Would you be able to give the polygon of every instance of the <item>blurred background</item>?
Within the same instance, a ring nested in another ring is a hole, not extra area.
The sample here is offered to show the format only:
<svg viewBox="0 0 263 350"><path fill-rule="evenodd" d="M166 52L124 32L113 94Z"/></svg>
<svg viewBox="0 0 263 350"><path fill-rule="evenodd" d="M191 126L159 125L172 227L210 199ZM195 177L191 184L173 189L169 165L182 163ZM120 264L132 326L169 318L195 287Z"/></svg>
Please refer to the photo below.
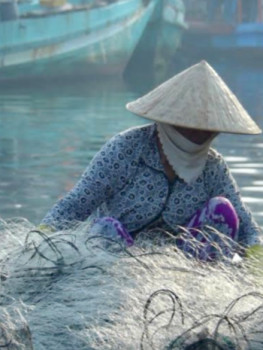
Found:
<svg viewBox="0 0 263 350"><path fill-rule="evenodd" d="M125 104L141 95L180 71L203 59L207 60L226 82L261 128L263 124L263 0L91 0L0 0L0 158L1 162L0 179L0 216L4 219L16 217L24 217L37 224L56 200L72 187L95 154L106 140L121 130L148 122L125 111ZM263 161L263 135L252 136L226 135L221 134L213 144L225 157L239 185L245 201L249 206L259 224L263 227Z"/></svg>

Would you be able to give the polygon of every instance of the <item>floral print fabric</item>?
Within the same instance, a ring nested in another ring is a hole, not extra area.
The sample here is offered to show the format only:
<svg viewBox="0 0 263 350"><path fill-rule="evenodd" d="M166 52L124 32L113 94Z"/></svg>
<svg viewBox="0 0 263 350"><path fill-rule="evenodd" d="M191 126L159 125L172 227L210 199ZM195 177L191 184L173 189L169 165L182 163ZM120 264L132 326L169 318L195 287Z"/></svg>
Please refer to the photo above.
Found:
<svg viewBox="0 0 263 350"><path fill-rule="evenodd" d="M237 212L240 221L239 236L238 240L241 244L250 245L257 242L259 229L252 217L250 212L241 199L239 190L222 156L214 150L210 149L205 167L202 173L196 180L189 184L177 177L173 183L169 183L162 165L157 145L156 123L144 126L133 128L120 133L107 142L92 160L80 179L71 191L64 196L47 214L41 223L52 226L59 230L70 227L75 222L84 221L91 216L95 218L109 216L119 220L126 228L129 233L133 235L160 219L174 232L178 232L178 226L186 226L195 213L202 208L209 199L216 196L223 196L229 199Z"/></svg>
<svg viewBox="0 0 263 350"><path fill-rule="evenodd" d="M223 197L219 196L210 199L201 210L198 210L186 227L187 230L184 233L184 239L177 237L176 242L178 247L185 252L203 261L212 261L220 257L227 257L232 259L236 249L237 248L235 242L238 238L239 219L235 210L230 201Z"/></svg>

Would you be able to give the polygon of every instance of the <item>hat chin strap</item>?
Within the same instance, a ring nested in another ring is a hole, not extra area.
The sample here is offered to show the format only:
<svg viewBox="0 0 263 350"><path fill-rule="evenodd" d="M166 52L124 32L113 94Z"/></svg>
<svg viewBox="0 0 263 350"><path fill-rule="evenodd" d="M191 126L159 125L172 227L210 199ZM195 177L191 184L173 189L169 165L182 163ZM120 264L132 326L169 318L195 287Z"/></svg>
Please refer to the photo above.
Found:
<svg viewBox="0 0 263 350"><path fill-rule="evenodd" d="M181 134L172 126L168 124L162 123L157 123L157 128L159 139L161 143L163 151L168 161L175 173L187 183L189 183L197 179L202 172L205 166L210 145L217 133L212 134L212 136L206 141L203 144L199 145L192 142L186 138Z"/></svg>

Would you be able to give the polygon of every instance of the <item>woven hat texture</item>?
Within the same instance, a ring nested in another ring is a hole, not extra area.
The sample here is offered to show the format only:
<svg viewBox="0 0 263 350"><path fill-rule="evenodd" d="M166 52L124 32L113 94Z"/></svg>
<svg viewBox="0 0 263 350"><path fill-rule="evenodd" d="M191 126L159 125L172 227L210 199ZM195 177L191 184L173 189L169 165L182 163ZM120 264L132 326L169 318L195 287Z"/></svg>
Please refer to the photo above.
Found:
<svg viewBox="0 0 263 350"><path fill-rule="evenodd" d="M258 134L262 131L252 119L237 98L213 68L205 61L201 61L171 78L147 94L136 100L127 104L126 108L135 114L154 121L166 123L176 126L220 132L243 134Z"/></svg>

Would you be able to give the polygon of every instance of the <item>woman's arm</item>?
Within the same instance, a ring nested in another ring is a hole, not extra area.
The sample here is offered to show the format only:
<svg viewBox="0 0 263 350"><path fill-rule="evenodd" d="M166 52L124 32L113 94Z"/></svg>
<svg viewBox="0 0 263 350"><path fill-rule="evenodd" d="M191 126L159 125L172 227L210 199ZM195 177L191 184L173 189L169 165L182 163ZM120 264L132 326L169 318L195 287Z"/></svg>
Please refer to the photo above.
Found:
<svg viewBox="0 0 263 350"><path fill-rule="evenodd" d="M99 207L102 203L125 185L131 161L130 157L134 154L130 152L130 146L125 136L117 135L105 144L100 151L96 154L83 174L72 190L65 195L62 199L57 202L44 218L41 223L54 228L57 230L64 229L79 221L85 221L93 211Z"/></svg>
<svg viewBox="0 0 263 350"><path fill-rule="evenodd" d="M239 235L238 242L244 246L250 246L258 243L259 239L258 237L259 235L260 229L259 227L253 218L251 213L249 209L243 201L238 186L227 165L223 158L220 156L216 174L217 178L217 183L213 189L213 196L219 195L224 196L230 200L236 211L240 221Z"/></svg>

